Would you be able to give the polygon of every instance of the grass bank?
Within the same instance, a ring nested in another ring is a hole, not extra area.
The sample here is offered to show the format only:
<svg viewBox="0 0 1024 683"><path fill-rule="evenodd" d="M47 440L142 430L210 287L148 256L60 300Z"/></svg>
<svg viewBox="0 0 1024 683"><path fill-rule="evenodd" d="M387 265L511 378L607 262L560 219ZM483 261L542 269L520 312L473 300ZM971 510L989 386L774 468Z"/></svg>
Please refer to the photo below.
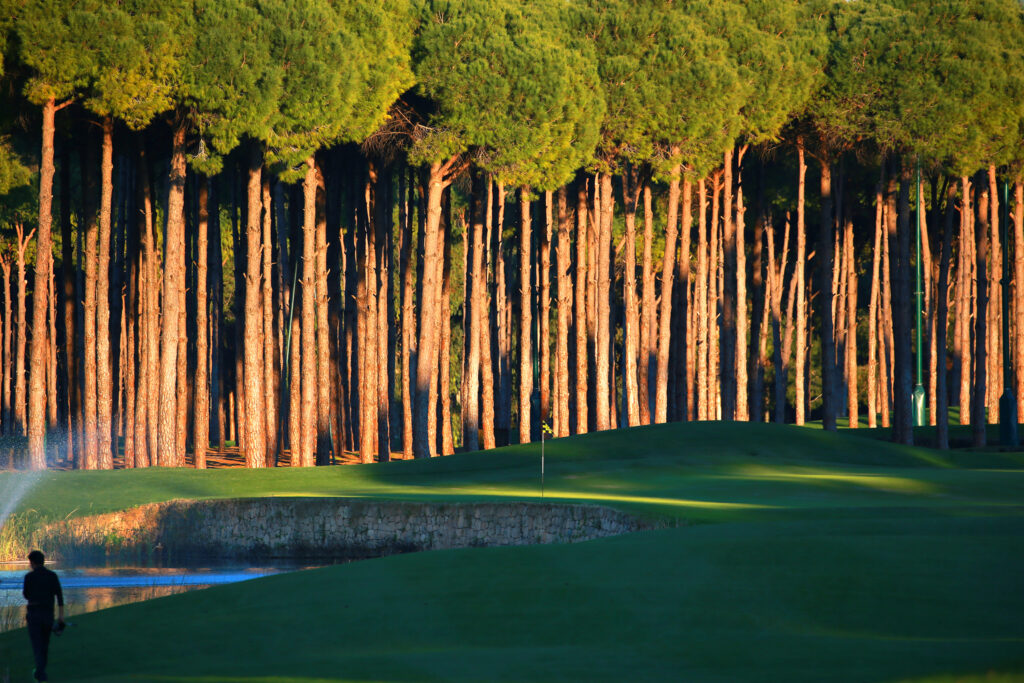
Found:
<svg viewBox="0 0 1024 683"><path fill-rule="evenodd" d="M548 442L546 499L598 503L688 523L682 527L572 545L460 550L398 556L211 589L87 615L53 649L52 674L62 680L292 681L340 680L616 680L775 681L1024 680L1024 581L1024 468L1021 454L934 451L792 427L704 423L644 428ZM19 508L19 519L44 519L112 510L157 500L270 495L313 495L415 500L526 500L540 497L539 447L530 446L436 460L323 470L75 472L46 474ZM25 633L0 634L0 662L11 661L12 682L30 669Z"/></svg>

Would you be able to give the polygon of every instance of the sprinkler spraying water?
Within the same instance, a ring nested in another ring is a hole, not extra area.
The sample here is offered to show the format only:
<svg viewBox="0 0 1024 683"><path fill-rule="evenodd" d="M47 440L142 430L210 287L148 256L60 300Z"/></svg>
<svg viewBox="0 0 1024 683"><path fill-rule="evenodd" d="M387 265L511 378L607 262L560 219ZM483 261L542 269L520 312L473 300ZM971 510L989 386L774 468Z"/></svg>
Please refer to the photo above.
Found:
<svg viewBox="0 0 1024 683"><path fill-rule="evenodd" d="M7 519L17 508L22 500L40 479L42 472L35 471L23 473L9 473L0 475L0 531L2 531Z"/></svg>

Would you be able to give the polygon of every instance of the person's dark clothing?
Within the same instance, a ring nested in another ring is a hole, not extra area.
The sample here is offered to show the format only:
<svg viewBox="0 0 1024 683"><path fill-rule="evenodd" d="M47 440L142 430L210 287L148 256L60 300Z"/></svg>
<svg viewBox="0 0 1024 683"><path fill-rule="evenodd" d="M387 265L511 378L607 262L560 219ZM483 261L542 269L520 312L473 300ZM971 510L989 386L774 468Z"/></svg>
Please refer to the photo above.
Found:
<svg viewBox="0 0 1024 683"><path fill-rule="evenodd" d="M62 590L57 574L43 567L39 567L26 574L24 581L23 595L28 602L26 621L35 659L35 677L39 682L48 680L46 672L49 642L54 622L54 603L64 606Z"/></svg>
<svg viewBox="0 0 1024 683"><path fill-rule="evenodd" d="M34 654L35 668L34 676L37 681L48 681L46 670L50 638L54 623L54 618L52 612L29 609L27 613L27 627Z"/></svg>
<svg viewBox="0 0 1024 683"><path fill-rule="evenodd" d="M28 602L28 610L39 609L46 610L52 614L54 603L64 606L62 590L57 574L44 567L39 567L27 573L24 579L23 595Z"/></svg>

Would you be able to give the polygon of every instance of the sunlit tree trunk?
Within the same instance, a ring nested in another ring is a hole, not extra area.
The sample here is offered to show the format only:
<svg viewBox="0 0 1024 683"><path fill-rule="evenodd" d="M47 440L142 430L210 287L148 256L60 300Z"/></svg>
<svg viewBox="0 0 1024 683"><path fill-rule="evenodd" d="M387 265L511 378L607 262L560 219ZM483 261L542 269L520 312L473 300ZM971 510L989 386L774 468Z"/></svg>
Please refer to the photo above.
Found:
<svg viewBox="0 0 1024 683"><path fill-rule="evenodd" d="M109 287L113 184L113 121L108 116L103 122L101 165L101 196L98 238L96 253L97 258L95 286L95 353L97 424L97 455L96 466L100 469L113 469L112 434L112 389L109 324Z"/></svg>
<svg viewBox="0 0 1024 683"><path fill-rule="evenodd" d="M1024 416L1024 180L1019 172L1015 178L1014 189L1014 238L1015 300L1015 334L1014 338L1016 378L1016 394L1018 409L1018 419Z"/></svg>
<svg viewBox="0 0 1024 683"><path fill-rule="evenodd" d="M875 208L875 229L874 246L872 252L872 264L871 285L869 305L868 358L867 388L868 428L875 428L877 424L878 398L878 331L880 287L879 272L882 249L883 219L883 181L881 177L876 187Z"/></svg>
<svg viewBox="0 0 1024 683"><path fill-rule="evenodd" d="M806 324L807 303L805 299L806 236L805 219L805 181L807 168L805 160L805 152L802 139L798 139L797 145L798 157L798 184L797 207L797 251L794 262L796 274L796 318L795 381L795 421L797 425L803 425L806 419L805 372L807 357L806 339L807 335Z"/></svg>
<svg viewBox="0 0 1024 683"><path fill-rule="evenodd" d="M987 171L989 206L988 214L990 227L988 264L989 264L987 323L990 332L987 336L987 378L986 387L987 419L989 424L997 424L999 420L999 399L1003 391L1001 328L1002 312L1002 289L1000 284L1002 276L1002 259L999 223L998 190L995 164L990 164Z"/></svg>
<svg viewBox="0 0 1024 683"><path fill-rule="evenodd" d="M708 283L710 270L709 266L707 212L707 201L706 180L702 178L698 182L698 240L697 245L698 253L696 283L696 297L697 335L696 339L697 357L696 366L697 420L709 420L709 386L710 382L708 341L709 329L709 298Z"/></svg>
<svg viewBox="0 0 1024 683"><path fill-rule="evenodd" d="M300 356L299 365L292 367L301 369L299 393L301 397L299 411L298 440L292 444L293 460L298 454L298 465L306 467L315 466L315 451L317 404L317 368L315 318L316 312L316 199L318 180L318 170L315 160L312 156L307 159L303 187L302 252L301 275L301 309ZM293 336L293 344L297 343Z"/></svg>
<svg viewBox="0 0 1024 683"><path fill-rule="evenodd" d="M543 231L539 233L539 255L535 279L540 280L538 289L540 296L538 309L539 318L537 326L538 340L537 350L539 370L539 398L540 422L545 423L551 420L551 346L550 342L551 264L551 246L553 231L553 193L547 190L543 195L544 199L545 219Z"/></svg>
<svg viewBox="0 0 1024 683"><path fill-rule="evenodd" d="M674 277L675 273L679 215L681 165L676 164L671 170L669 186L662 278L660 309L658 318L656 348L656 369L654 423L665 423L668 418L668 387L673 308ZM683 181L682 191L684 206L682 216L684 239L687 243L692 221L690 207L692 192L689 175ZM681 259L688 259L688 248L683 252ZM683 288L689 287L685 279L679 286ZM685 315L685 312L676 311L676 315Z"/></svg>
<svg viewBox="0 0 1024 683"><path fill-rule="evenodd" d="M249 468L265 467L267 463L266 452L266 425L263 382L264 370L262 278L262 185L261 181L262 155L257 147L253 144L248 169L246 233L246 265L244 295L244 384L245 419L242 428L245 432L244 449L246 464Z"/></svg>
<svg viewBox="0 0 1024 683"><path fill-rule="evenodd" d="M750 420L750 413L748 381L748 337L750 326L747 308L747 284L745 230L745 212L741 169L747 146L740 147L736 156L736 165L735 180L736 184L734 230L736 238L736 308L735 385L736 389L735 416L737 420L746 421ZM732 212L732 208L726 207L726 213ZM758 314L755 307L754 315ZM757 341L756 335L753 341Z"/></svg>
<svg viewBox="0 0 1024 683"><path fill-rule="evenodd" d="M557 222L558 226L556 259L557 277L557 326L555 388L555 436L564 437L570 434L569 394L570 378L569 355L569 339L573 299L573 291L570 276L572 257L572 249L570 234L571 215L568 208L568 187L564 186L558 190L557 201Z"/></svg>
<svg viewBox="0 0 1024 683"><path fill-rule="evenodd" d="M973 270L974 258L973 213L972 186L968 177L964 175L961 179L960 229L957 298L956 312L961 371L960 376L960 392L959 405L961 426L970 424L972 400L971 393L972 362L971 343L971 325L974 279Z"/></svg>
<svg viewBox="0 0 1024 683"><path fill-rule="evenodd" d="M262 366L263 414L265 437L265 462L268 467L275 466L278 452L278 402L275 387L275 370L277 354L277 332L274 322L273 275L272 264L273 247L272 240L272 224L273 208L269 174L264 172L261 185L262 218L261 257L260 265L262 278L261 295L261 309L262 315L261 336L263 340ZM201 222L200 227L200 238L197 242L197 256L206 248L206 241L202 239L203 226ZM200 360L197 347L197 361L201 364L206 359ZM208 416L203 420L208 425ZM200 434L197 426L195 433ZM204 302L202 307L204 311L206 307ZM195 444L194 449L200 448Z"/></svg>
<svg viewBox="0 0 1024 683"><path fill-rule="evenodd" d="M600 186L600 197L599 231L597 247L596 318L595 354L596 360L596 429L600 431L614 428L611 413L611 404L614 399L614 387L611 383L612 347L611 291L612 284L610 276L612 264L612 179L610 174L601 174L599 178Z"/></svg>
<svg viewBox="0 0 1024 683"><path fill-rule="evenodd" d="M624 325L623 334L624 357L622 365L623 373L623 396L626 408L626 417L628 426L636 426L640 424L639 393L640 389L637 376L637 363L639 323L638 306L636 291L636 211L639 196L639 179L637 171L631 167L623 176L622 180L625 232L623 282ZM616 392L613 383L612 389L613 401Z"/></svg>
<svg viewBox="0 0 1024 683"><path fill-rule="evenodd" d="M577 179L576 238L575 305L575 350L576 354L575 383L576 434L587 434L589 417L588 406L588 367L589 359L587 319L587 284L589 280L588 245L588 228L587 177L581 174Z"/></svg>
<svg viewBox="0 0 1024 683"><path fill-rule="evenodd" d="M480 292L478 299L480 303L479 327L480 371L480 438L483 449L492 449L496 447L495 430L495 379L492 331L497 330L497 315L490 293L493 280L490 274L494 272L494 262L493 249L495 228L493 214L493 204L494 196L493 185L489 175L482 179L482 185L486 187L486 202L482 207L484 224L486 228L481 248L487 257L481 256L483 269L478 281Z"/></svg>
<svg viewBox="0 0 1024 683"><path fill-rule="evenodd" d="M183 121L178 121L173 128L172 153L170 170L163 288L163 303L160 348L159 400L158 421L158 465L168 467L179 467L184 465L184 453L177 450L177 408L178 390L177 386L180 312L180 292L185 287L185 244L184 191L186 170L185 143L186 126Z"/></svg>
<svg viewBox="0 0 1024 683"><path fill-rule="evenodd" d="M858 285L854 249L854 234L852 218L847 217L845 221L844 234L845 244L844 248L845 264L845 270L847 279L846 292L846 342L845 347L848 423L849 428L857 428L859 424L857 345L857 327L856 323L858 294Z"/></svg>
<svg viewBox="0 0 1024 683"><path fill-rule="evenodd" d="M640 321L639 326L640 336L639 363L638 361L640 424L651 424L653 415L653 383L652 372L656 366L657 320L655 305L655 279L652 252L654 237L654 215L652 203L652 194L649 182L645 180L643 184L644 234L642 265Z"/></svg>
<svg viewBox="0 0 1024 683"><path fill-rule="evenodd" d="M722 419L729 421L736 419L736 407L738 388L736 383L737 373L736 365L737 333L737 254L736 229L733 213L733 169L734 151L731 146L724 154L722 190L722 238L721 247L723 256L724 274L720 295L722 303L720 333L720 359L721 413ZM717 222L719 211L713 209L713 220ZM716 188L715 199L719 194Z"/></svg>

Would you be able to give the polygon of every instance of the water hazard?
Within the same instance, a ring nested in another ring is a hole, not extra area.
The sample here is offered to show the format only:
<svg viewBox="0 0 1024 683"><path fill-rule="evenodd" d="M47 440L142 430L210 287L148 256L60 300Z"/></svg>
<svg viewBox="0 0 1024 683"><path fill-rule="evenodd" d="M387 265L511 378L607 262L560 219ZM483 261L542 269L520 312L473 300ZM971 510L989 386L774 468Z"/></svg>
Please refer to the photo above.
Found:
<svg viewBox="0 0 1024 683"><path fill-rule="evenodd" d="M255 566L214 562L192 567L140 567L136 566L70 567L47 563L47 567L58 573L62 584L65 604L65 618L73 622L76 615L124 604L142 601L222 584L239 582L278 573L322 566L331 562L320 561L315 563L282 560ZM0 632L24 626L24 599L22 595L23 578L29 567L27 563L0 563Z"/></svg>

